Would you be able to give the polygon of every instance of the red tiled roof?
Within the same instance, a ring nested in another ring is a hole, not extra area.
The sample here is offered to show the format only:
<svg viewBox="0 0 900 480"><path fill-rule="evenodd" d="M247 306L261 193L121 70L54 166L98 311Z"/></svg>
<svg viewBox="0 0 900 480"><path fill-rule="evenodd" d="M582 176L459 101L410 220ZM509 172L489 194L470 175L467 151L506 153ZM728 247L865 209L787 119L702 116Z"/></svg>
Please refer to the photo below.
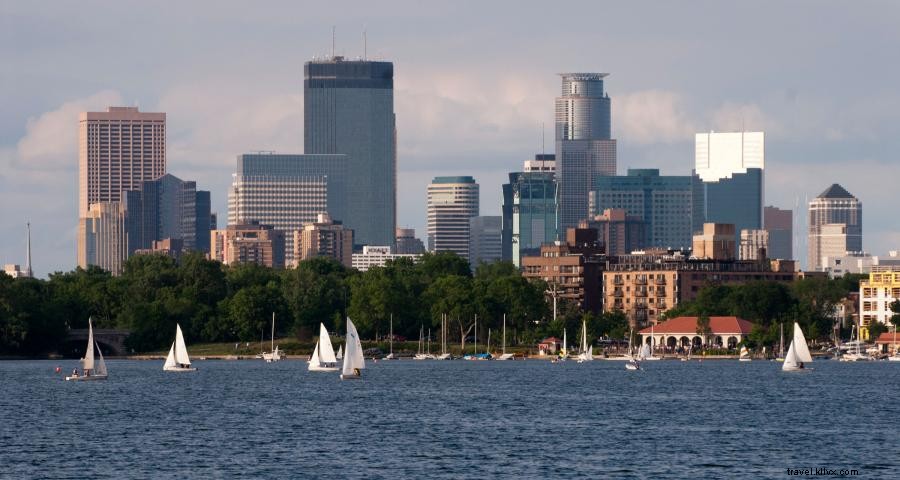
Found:
<svg viewBox="0 0 900 480"><path fill-rule="evenodd" d="M697 327L698 317L676 317L653 327L649 327L642 330L638 333L645 334L650 334L652 329L654 334L668 334L675 335L679 334L692 335L696 335ZM710 329L713 335L730 334L741 334L745 335L749 334L752 329L754 324L746 320L733 316L709 316Z"/></svg>
<svg viewBox="0 0 900 480"><path fill-rule="evenodd" d="M895 338L894 333L890 332L880 333L880 336L876 339L876 343L888 344L893 343ZM900 333L899 331L896 337L898 343L900 343Z"/></svg>
<svg viewBox="0 0 900 480"><path fill-rule="evenodd" d="M561 343L561 340L555 337L548 337L541 341L540 343Z"/></svg>

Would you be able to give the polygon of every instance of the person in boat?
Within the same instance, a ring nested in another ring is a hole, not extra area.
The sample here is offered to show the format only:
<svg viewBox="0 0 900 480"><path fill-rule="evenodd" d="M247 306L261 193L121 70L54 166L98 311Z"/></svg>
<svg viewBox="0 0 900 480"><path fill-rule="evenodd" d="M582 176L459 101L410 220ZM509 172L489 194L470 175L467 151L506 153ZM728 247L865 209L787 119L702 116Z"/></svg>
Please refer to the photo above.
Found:
<svg viewBox="0 0 900 480"><path fill-rule="evenodd" d="M72 374L73 377L78 377L78 369L76 368L74 368Z"/></svg>
<svg viewBox="0 0 900 480"><path fill-rule="evenodd" d="M360 369L358 368L354 368L354 375L359 376L361 375Z"/></svg>
<svg viewBox="0 0 900 480"><path fill-rule="evenodd" d="M802 369L806 368L805 367L803 362L800 362L799 364L799 368Z"/></svg>

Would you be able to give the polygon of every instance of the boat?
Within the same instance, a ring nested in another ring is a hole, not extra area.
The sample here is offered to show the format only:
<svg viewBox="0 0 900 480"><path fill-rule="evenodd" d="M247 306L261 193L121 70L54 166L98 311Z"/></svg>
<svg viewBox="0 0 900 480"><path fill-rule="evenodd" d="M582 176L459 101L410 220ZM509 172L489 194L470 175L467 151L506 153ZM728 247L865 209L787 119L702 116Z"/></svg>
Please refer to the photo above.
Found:
<svg viewBox="0 0 900 480"><path fill-rule="evenodd" d="M631 329L629 336L629 346L627 358L628 360L625 366L626 370L633 371L641 370L639 359L636 359L633 354L633 348L632 344L633 334L633 329Z"/></svg>
<svg viewBox="0 0 900 480"><path fill-rule="evenodd" d="M633 371L641 370L640 363L634 359L630 359L625 365L626 370Z"/></svg>
<svg viewBox="0 0 900 480"><path fill-rule="evenodd" d="M860 349L863 342L858 337L858 326L854 325L851 331L851 341L844 345L854 349L854 351L849 351L841 356L839 360L845 362L865 361L870 360L868 356L863 354ZM857 333L855 342L854 339L854 331Z"/></svg>
<svg viewBox="0 0 900 480"><path fill-rule="evenodd" d="M447 318L446 314L442 314L441 337L441 354L435 357L438 360L449 360L451 357L450 353L447 352L447 346L446 337L448 325Z"/></svg>
<svg viewBox="0 0 900 480"><path fill-rule="evenodd" d="M588 344L587 337L586 325L586 321L583 319L582 337L582 341L581 352L578 357L578 363L582 363L588 361L593 361L592 346Z"/></svg>
<svg viewBox="0 0 900 480"><path fill-rule="evenodd" d="M481 360L490 360L491 358L490 353L479 354L477 351L477 313L474 317L474 353L465 355L463 357L464 360L476 361Z"/></svg>
<svg viewBox="0 0 900 480"><path fill-rule="evenodd" d="M643 361L647 360L652 357L650 356L652 355L650 345L645 343L641 348L639 352L638 359L639 361Z"/></svg>
<svg viewBox="0 0 900 480"><path fill-rule="evenodd" d="M343 361L342 372L340 376L341 380L361 379L361 370L365 368L365 363L363 353L359 336L355 327L351 320L347 317L347 328L345 357Z"/></svg>
<svg viewBox="0 0 900 480"><path fill-rule="evenodd" d="M655 342L654 338L654 325L651 325L651 332L650 347L647 352L646 357L642 360L655 361L662 359L659 357L655 356L655 350L656 350L654 342Z"/></svg>
<svg viewBox="0 0 900 480"><path fill-rule="evenodd" d="M750 353L748 349L743 344L740 350L739 361L743 362L747 362L751 361Z"/></svg>
<svg viewBox="0 0 900 480"><path fill-rule="evenodd" d="M567 333L565 327L564 329L563 340L563 344L561 350L559 351L557 361L560 362L564 362L568 356L567 345Z"/></svg>
<svg viewBox="0 0 900 480"><path fill-rule="evenodd" d="M395 360L396 358L393 353L393 315L391 312L390 319L389 352L389 354L383 357L382 360Z"/></svg>
<svg viewBox="0 0 900 480"><path fill-rule="evenodd" d="M272 316L271 339L271 352L264 352L261 354L266 363L271 363L282 360L284 357L284 355L277 346L274 345L275 319L275 314L273 311Z"/></svg>
<svg viewBox="0 0 900 480"><path fill-rule="evenodd" d="M339 349L337 353L336 354L336 359L338 360L342 360L343 358L343 346L339 346Z"/></svg>
<svg viewBox="0 0 900 480"><path fill-rule="evenodd" d="M324 324L320 323L320 332L318 340L313 353L308 363L308 371L321 371L325 372L338 370L336 357L330 340L330 336ZM348 343L348 350L350 348Z"/></svg>
<svg viewBox="0 0 900 480"><path fill-rule="evenodd" d="M433 359L433 356L426 352L425 347L424 330L424 326L420 326L420 335L417 354L414 357L415 360L424 360Z"/></svg>
<svg viewBox="0 0 900 480"><path fill-rule="evenodd" d="M163 370L171 372L181 372L196 371L196 367L191 367L191 362L186 347L182 331L179 324L176 324L176 335L167 357Z"/></svg>
<svg viewBox="0 0 900 480"><path fill-rule="evenodd" d="M782 367L782 371L795 371L808 370L804 364L812 362L812 360L805 338L799 324L794 322L794 335L790 345Z"/></svg>
<svg viewBox="0 0 900 480"><path fill-rule="evenodd" d="M779 352L775 359L775 361L779 362L783 362L785 358L784 342L784 338L783 323L780 323L780 333Z"/></svg>
<svg viewBox="0 0 900 480"><path fill-rule="evenodd" d="M514 355L510 353L506 353L506 315L504 312L503 319L502 344L502 352L500 356L495 359L497 360L504 361L513 359Z"/></svg>
<svg viewBox="0 0 900 480"><path fill-rule="evenodd" d="M108 376L106 365L101 351L98 344L94 341L91 319L89 317L88 342L84 358L81 359L82 369L80 376L75 368L72 375L65 377L65 381L83 381L106 380ZM95 347L96 353L99 358L95 360Z"/></svg>

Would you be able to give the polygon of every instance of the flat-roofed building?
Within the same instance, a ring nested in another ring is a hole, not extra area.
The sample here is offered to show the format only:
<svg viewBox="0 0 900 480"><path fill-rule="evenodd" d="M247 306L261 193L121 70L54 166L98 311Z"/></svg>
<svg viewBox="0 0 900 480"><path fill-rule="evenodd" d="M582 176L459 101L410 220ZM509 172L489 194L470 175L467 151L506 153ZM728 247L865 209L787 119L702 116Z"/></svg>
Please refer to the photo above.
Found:
<svg viewBox="0 0 900 480"><path fill-rule="evenodd" d="M703 260L732 260L736 259L735 242L735 226L731 224L704 223L702 233L694 235L693 242L692 257Z"/></svg>
<svg viewBox="0 0 900 480"><path fill-rule="evenodd" d="M603 246L607 255L618 255L627 254L640 249L646 245L645 224L640 217L627 215L626 209L605 209L601 215L594 216L592 220L582 220L579 224L579 228L588 228L597 230L599 240Z"/></svg>
<svg viewBox="0 0 900 480"><path fill-rule="evenodd" d="M769 257L768 253L769 247L769 235L767 231L762 229L742 229L740 239L740 251L739 258L743 260L763 260Z"/></svg>
<svg viewBox="0 0 900 480"><path fill-rule="evenodd" d="M843 255L847 252L862 252L862 203L839 184L833 184L809 203L808 234L808 255L807 262L810 270L823 271L822 257ZM843 229L838 225L844 225Z"/></svg>
<svg viewBox="0 0 900 480"><path fill-rule="evenodd" d="M229 225L223 230L211 230L211 247L210 258L228 265L246 263L253 263L264 266L276 268L284 267L285 245L285 233L268 225L250 224L241 224L237 225Z"/></svg>
<svg viewBox="0 0 900 480"><path fill-rule="evenodd" d="M469 249L470 263L473 269L480 263L492 263L502 260L501 236L502 237L502 216L478 216L470 218L470 245Z"/></svg>
<svg viewBox="0 0 900 480"><path fill-rule="evenodd" d="M603 268L603 250L598 241L596 230L569 228L566 233L566 241L542 244L539 256L530 256L522 257L523 277L530 279L539 279L545 281L548 285L547 295L550 300L554 298L572 302L584 311L600 312L602 308L602 297L601 293Z"/></svg>
<svg viewBox="0 0 900 480"><path fill-rule="evenodd" d="M352 267L360 271L366 271L373 267L383 267L390 261L406 258L416 262L421 258L422 254L407 254L393 253L391 246L364 246L361 253L353 253L352 258Z"/></svg>
<svg viewBox="0 0 900 480"><path fill-rule="evenodd" d="M883 267L873 267L868 278L860 281L859 293L860 339L867 340L869 336L868 332L871 325L876 322L891 326L890 320L894 314L890 307L892 303L900 298L900 266L885 266Z"/></svg>
<svg viewBox="0 0 900 480"><path fill-rule="evenodd" d="M78 240L80 247L78 253L78 265L85 269L90 265L96 265L110 272L114 275L119 275L122 271L124 263L128 257L128 237L126 229L126 210L121 202L101 202L91 204L86 216L79 219Z"/></svg>
<svg viewBox="0 0 900 480"><path fill-rule="evenodd" d="M315 222L305 224L302 229L293 232L293 257L297 262L318 257L329 257L336 260L348 268L352 266L352 260L354 231L343 226L340 222L332 220L327 214L319 214Z"/></svg>
<svg viewBox="0 0 900 480"><path fill-rule="evenodd" d="M793 211L789 209L782 209L772 206L766 206L764 209L764 228L768 233L768 258L787 259L794 259L793 252Z"/></svg>
<svg viewBox="0 0 900 480"><path fill-rule="evenodd" d="M479 215L479 186L471 176L443 176L434 178L427 188L427 211L428 249L432 252L452 252L469 261L470 231L470 219Z"/></svg>

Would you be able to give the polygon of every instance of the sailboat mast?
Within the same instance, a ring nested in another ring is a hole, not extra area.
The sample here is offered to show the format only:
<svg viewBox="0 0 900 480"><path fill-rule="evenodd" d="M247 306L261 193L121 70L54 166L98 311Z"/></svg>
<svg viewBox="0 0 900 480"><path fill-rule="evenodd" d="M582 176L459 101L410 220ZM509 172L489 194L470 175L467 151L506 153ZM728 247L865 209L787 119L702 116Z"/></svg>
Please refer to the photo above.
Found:
<svg viewBox="0 0 900 480"><path fill-rule="evenodd" d="M506 353L506 315L504 312L503 316L503 320L502 347L502 354L505 355Z"/></svg>
<svg viewBox="0 0 900 480"><path fill-rule="evenodd" d="M274 351L274 341L275 321L275 314L273 311L272 315L272 319L271 338L271 351L275 352Z"/></svg>
<svg viewBox="0 0 900 480"><path fill-rule="evenodd" d="M389 338L390 352L392 355L393 351L392 347L393 343L393 315L391 312L390 317L390 334Z"/></svg>
<svg viewBox="0 0 900 480"><path fill-rule="evenodd" d="M475 317L474 324L474 353L477 354L477 314L475 314L474 319Z"/></svg>
<svg viewBox="0 0 900 480"><path fill-rule="evenodd" d="M784 359L784 344L783 325L783 321L780 325L780 352L779 356Z"/></svg>

